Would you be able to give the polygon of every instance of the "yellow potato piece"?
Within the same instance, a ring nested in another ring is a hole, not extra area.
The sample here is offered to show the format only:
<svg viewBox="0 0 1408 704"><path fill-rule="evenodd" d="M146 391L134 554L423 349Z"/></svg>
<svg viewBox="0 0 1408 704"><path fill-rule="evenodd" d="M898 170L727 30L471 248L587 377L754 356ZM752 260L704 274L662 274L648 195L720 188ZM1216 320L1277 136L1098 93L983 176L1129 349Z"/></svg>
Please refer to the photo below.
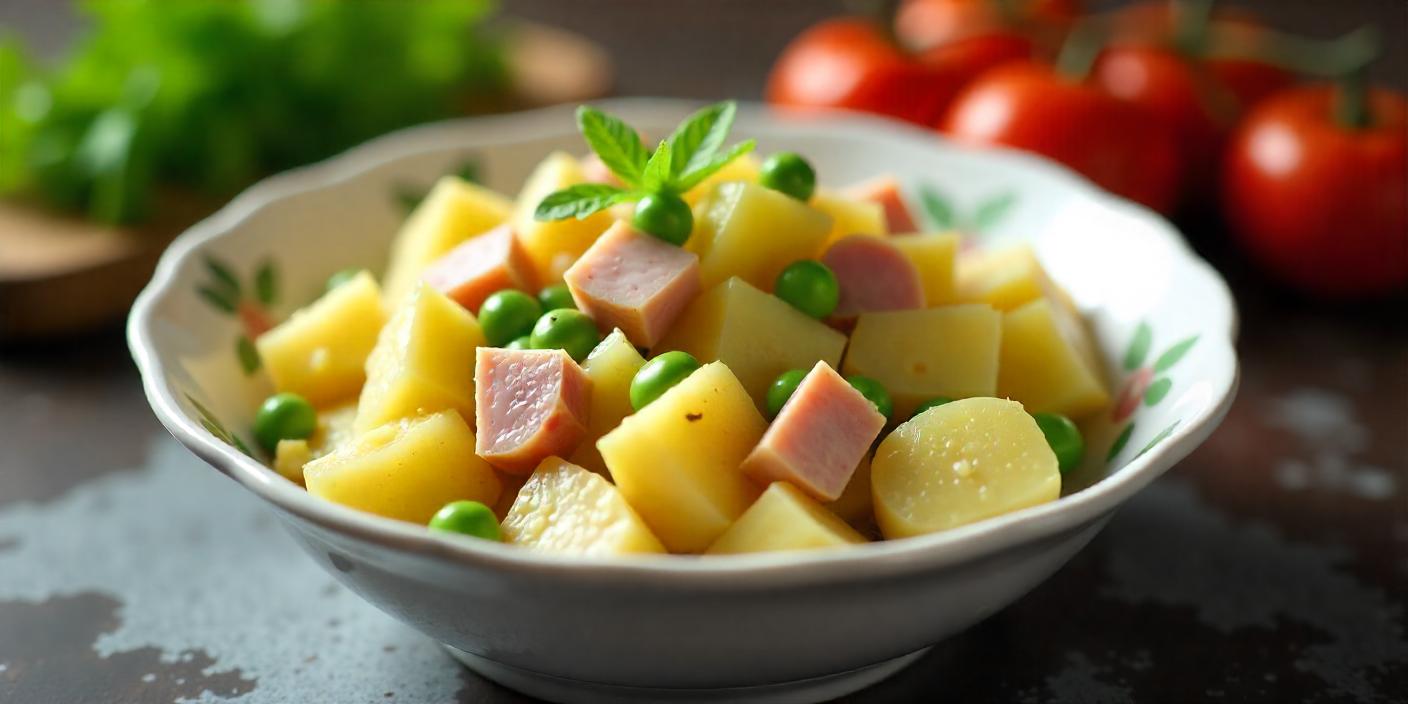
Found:
<svg viewBox="0 0 1408 704"><path fill-rule="evenodd" d="M872 461L872 492L877 521L884 536L890 539L919 535L948 529L1057 499L1062 487L1056 459L1034 419L1016 402L992 398L970 398L935 407L901 425L880 444Z"/></svg>
<svg viewBox="0 0 1408 704"><path fill-rule="evenodd" d="M695 227L686 247L700 257L701 286L707 289L735 275L763 291L771 291L777 276L786 266L797 260L818 256L833 226L830 216L777 191L752 183L734 181L718 184L694 209Z"/></svg>
<svg viewBox="0 0 1408 704"><path fill-rule="evenodd" d="M598 439L619 425L622 419L633 411L629 398L630 383L638 371L646 361L618 328L605 338L582 363L582 368L592 383L591 403L588 415L588 434L570 458L573 462L594 472L604 473L608 470L595 444Z"/></svg>
<svg viewBox="0 0 1408 704"><path fill-rule="evenodd" d="M721 183L735 181L756 183L760 173L760 163L753 154L746 154L726 164L723 168L706 178L682 196L686 202L693 206L711 192L715 186Z"/></svg>
<svg viewBox="0 0 1408 704"><path fill-rule="evenodd" d="M564 152L552 152L529 176L518 197L513 216L515 232L532 263L539 287L562 282L562 273L613 223L613 217L608 212L602 211L581 220L570 218L559 221L545 222L534 219L534 212L543 198L554 192L585 181L585 176L576 158Z"/></svg>
<svg viewBox="0 0 1408 704"><path fill-rule="evenodd" d="M370 273L364 271L349 281L328 292L310 305L294 313L289 319L260 336L256 342L259 355L276 389L299 394L316 406L324 406L355 398L365 379L365 364L386 317L378 287Z"/></svg>
<svg viewBox="0 0 1408 704"><path fill-rule="evenodd" d="M446 176L440 179L402 226L393 243L384 282L386 302L393 307L399 305L402 299L414 290L427 266L462 242L489 230L507 221L512 211L512 202L500 194L454 176Z"/></svg>
<svg viewBox="0 0 1408 704"><path fill-rule="evenodd" d="M862 459L840 496L835 501L825 504L826 508L853 527L860 529L870 524L873 520L873 510L871 492L871 460L868 453Z"/></svg>
<svg viewBox="0 0 1408 704"><path fill-rule="evenodd" d="M1100 378L1100 370L1088 361L1082 348L1085 343L1085 334L1078 318L1072 319L1046 299L1038 299L1004 314L997 395L1021 402L1031 412L1056 412L1076 419L1106 407L1111 400Z"/></svg>
<svg viewBox="0 0 1408 704"><path fill-rule="evenodd" d="M500 496L501 485L492 468L474 453L475 435L457 413L447 410L420 418L388 424L361 434L351 443L307 464L303 471L309 493L334 502L386 517L422 524L447 503L457 500L474 500L493 507Z"/></svg>
<svg viewBox="0 0 1408 704"><path fill-rule="evenodd" d="M729 527L707 550L707 554L717 555L839 547L867 542L865 538L819 503L786 482L775 482L766 489L752 506Z"/></svg>
<svg viewBox="0 0 1408 704"><path fill-rule="evenodd" d="M843 368L845 375L858 374L874 378L888 390L894 401L896 419L906 419L919 404L938 396L957 398L993 395L996 391L1002 316L987 305L972 304L903 311L866 313L858 317Z"/></svg>
<svg viewBox="0 0 1408 704"><path fill-rule="evenodd" d="M924 288L926 304L931 307L958 303L958 297L955 290L955 261L961 237L956 233L921 234L892 237L888 240L902 252L918 270Z"/></svg>
<svg viewBox="0 0 1408 704"><path fill-rule="evenodd" d="M839 365L846 343L845 335L800 312L774 296L765 293L737 278L732 278L703 293L685 310L657 347L661 350L684 350L702 362L723 361L742 384L759 409L764 408L767 388L783 372L793 369L810 369L820 360L835 368Z"/></svg>
<svg viewBox="0 0 1408 704"><path fill-rule="evenodd" d="M1027 244L998 250L977 252L961 256L957 266L957 297L963 302L986 303L1001 311L1008 311L1045 296L1054 296L1058 288L1045 272L1032 248Z"/></svg>
<svg viewBox="0 0 1408 704"><path fill-rule="evenodd" d="M815 209L832 217L832 227L825 242L819 251L823 251L837 240L850 235L859 234L884 237L889 233L883 206L876 202L855 200L826 189L818 189L809 204Z"/></svg>
<svg viewBox="0 0 1408 704"><path fill-rule="evenodd" d="M505 542L540 551L581 555L608 555L642 553L662 553L666 550L616 488L600 475L556 457L550 457L542 461L518 493L501 526Z"/></svg>
<svg viewBox="0 0 1408 704"><path fill-rule="evenodd" d="M383 329L366 365L367 380L360 397L354 427L358 434L392 421L449 409L457 410L465 421L472 425L475 419L474 370L475 349L487 343L474 316L449 298L423 283L402 304Z"/></svg>
<svg viewBox="0 0 1408 704"><path fill-rule="evenodd" d="M640 411L626 418L596 443L618 488L670 552L695 553L705 550L753 501L760 491L739 470L742 461L761 438L767 424L739 382L724 364L715 361L700 368Z"/></svg>
<svg viewBox="0 0 1408 704"><path fill-rule="evenodd" d="M303 476L303 466L314 457L308 440L304 439L282 439L277 443L273 464L273 469L286 479L302 485L304 481Z"/></svg>

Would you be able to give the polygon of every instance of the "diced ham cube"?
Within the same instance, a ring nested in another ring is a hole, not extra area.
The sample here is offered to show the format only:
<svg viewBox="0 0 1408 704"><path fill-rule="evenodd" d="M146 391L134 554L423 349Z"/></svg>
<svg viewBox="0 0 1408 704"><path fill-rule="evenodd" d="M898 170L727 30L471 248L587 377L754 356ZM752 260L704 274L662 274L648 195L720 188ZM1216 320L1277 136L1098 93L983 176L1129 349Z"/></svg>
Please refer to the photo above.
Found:
<svg viewBox="0 0 1408 704"><path fill-rule="evenodd" d="M479 347L476 354L475 390L477 423L476 454L498 469L511 474L526 475L548 456L569 456L586 435L591 382L583 370L563 350L513 350Z"/></svg>
<svg viewBox="0 0 1408 704"><path fill-rule="evenodd" d="M834 273L839 283L840 293L838 305L829 322L842 327L848 327L860 313L869 312L916 309L925 307L924 287L918 270L899 248L887 240L863 235L854 235L837 240L823 255L822 260Z"/></svg>
<svg viewBox="0 0 1408 704"><path fill-rule="evenodd" d="M699 262L695 254L633 229L628 223L618 221L593 244L563 276L579 309L591 316L604 332L618 327L634 345L648 348L655 345L686 306L693 300L700 290Z"/></svg>
<svg viewBox="0 0 1408 704"><path fill-rule="evenodd" d="M880 203L884 209L889 232L893 234L914 233L918 231L918 227L905 202L898 181L893 176L884 176L850 186L843 190L843 195L855 199Z"/></svg>
<svg viewBox="0 0 1408 704"><path fill-rule="evenodd" d="M505 224L471 238L456 247L431 264L423 274L423 280L473 313L477 313L484 300L499 289L512 288L531 291L536 288L530 259L522 248L509 225Z"/></svg>
<svg viewBox="0 0 1408 704"><path fill-rule="evenodd" d="M742 463L742 471L758 483L765 485L775 481L786 481L819 501L830 502L840 497L855 470L885 425L886 420L866 398L823 361L819 363L805 376L757 445Z"/></svg>

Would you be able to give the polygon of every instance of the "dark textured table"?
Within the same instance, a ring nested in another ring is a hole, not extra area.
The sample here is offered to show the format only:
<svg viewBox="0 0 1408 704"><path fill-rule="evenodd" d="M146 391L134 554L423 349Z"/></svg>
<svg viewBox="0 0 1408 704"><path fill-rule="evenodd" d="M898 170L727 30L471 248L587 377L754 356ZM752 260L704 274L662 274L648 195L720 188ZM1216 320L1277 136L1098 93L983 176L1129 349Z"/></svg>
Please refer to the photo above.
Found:
<svg viewBox="0 0 1408 704"><path fill-rule="evenodd" d="M1230 276L1241 305L1243 381L1239 398L1224 424L1201 449L1129 503L1080 556L1020 602L937 648L902 674L851 699L862 702L1408 701L1408 323L1403 300L1354 309L1318 307L1282 293L1243 269L1211 228L1193 224L1194 242ZM428 640L361 602L301 555L266 509L175 444L151 416L118 331L36 347L0 350L0 703L226 701L263 702L509 702L523 699L466 672ZM630 66L623 67L622 88L640 93L756 94L769 48L734 55L746 67L719 75ZM515 10L577 26L623 46L626 39L567 4L538 0ZM781 2L757 30L773 43L821 10L796 2ZM1408 4L1364 2L1356 11L1404 26ZM1303 1L1287 12L1308 14ZM1354 23L1339 15L1326 25Z"/></svg>

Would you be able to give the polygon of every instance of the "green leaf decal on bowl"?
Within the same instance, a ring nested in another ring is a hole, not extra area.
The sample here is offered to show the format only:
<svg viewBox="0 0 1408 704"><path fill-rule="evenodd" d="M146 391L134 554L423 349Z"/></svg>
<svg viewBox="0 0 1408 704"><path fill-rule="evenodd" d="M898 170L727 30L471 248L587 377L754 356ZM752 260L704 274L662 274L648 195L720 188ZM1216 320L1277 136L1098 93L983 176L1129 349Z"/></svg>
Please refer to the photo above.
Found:
<svg viewBox="0 0 1408 704"><path fill-rule="evenodd" d="M260 368L262 364L261 359L254 344L250 341L248 337L241 335L236 342L236 353L242 369L246 375L252 374Z"/></svg>
<svg viewBox="0 0 1408 704"><path fill-rule="evenodd" d="M1181 360L1199 339L1199 335L1193 335L1176 343L1159 356L1153 366L1155 373L1165 372Z"/></svg>
<svg viewBox="0 0 1408 704"><path fill-rule="evenodd" d="M1156 405L1166 397L1172 386L1172 381L1167 377L1161 377L1153 382L1148 388L1145 393L1144 401L1145 405L1151 407Z"/></svg>
<svg viewBox="0 0 1408 704"><path fill-rule="evenodd" d="M935 229L946 230L956 227L956 216L954 208L944 195L930 185L925 184L920 186L918 190L921 204L925 213Z"/></svg>
<svg viewBox="0 0 1408 704"><path fill-rule="evenodd" d="M1013 192L1009 191L992 197L979 204L973 216L973 229L980 232L988 230L1002 220L1017 201L1017 195Z"/></svg>
<svg viewBox="0 0 1408 704"><path fill-rule="evenodd" d="M1182 421L1175 421L1157 434L1136 454L1136 458L1148 452L1161 442L1168 438Z"/></svg>
<svg viewBox="0 0 1408 704"><path fill-rule="evenodd" d="M1152 329L1147 322L1141 321L1137 328L1124 357L1123 365L1126 371L1132 371L1142 366L1148 354L1152 343L1153 333Z"/></svg>
<svg viewBox="0 0 1408 704"><path fill-rule="evenodd" d="M1108 462L1113 460L1126 446L1135 428L1134 423L1130 423L1125 427L1115 439L1107 453L1106 460Z"/></svg>
<svg viewBox="0 0 1408 704"><path fill-rule="evenodd" d="M277 271L273 261L265 260L257 270L255 276L255 289L258 300L265 306L272 306L278 299L278 290Z"/></svg>

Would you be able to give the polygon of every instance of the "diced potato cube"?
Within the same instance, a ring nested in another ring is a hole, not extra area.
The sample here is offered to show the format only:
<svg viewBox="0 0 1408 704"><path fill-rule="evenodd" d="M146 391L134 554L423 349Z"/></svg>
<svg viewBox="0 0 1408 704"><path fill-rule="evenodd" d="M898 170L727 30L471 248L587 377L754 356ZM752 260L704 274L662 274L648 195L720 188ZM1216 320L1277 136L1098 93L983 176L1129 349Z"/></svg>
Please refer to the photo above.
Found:
<svg viewBox="0 0 1408 704"><path fill-rule="evenodd" d="M549 222L538 221L534 217L535 210L544 197L554 192L586 181L586 177L576 159L566 152L552 152L530 175L519 195L513 217L515 231L533 264L536 282L542 287L561 282L563 274L571 265L614 221L609 213L602 211L580 220L573 218Z"/></svg>
<svg viewBox="0 0 1408 704"><path fill-rule="evenodd" d="M394 420L413 417L446 409L455 409L471 427L475 418L473 363L476 348L487 344L474 315L423 282L402 304L382 330L375 347L367 360L367 380L360 397L354 429L361 433Z"/></svg>
<svg viewBox="0 0 1408 704"><path fill-rule="evenodd" d="M1045 272L1032 248L1026 244L998 250L974 252L960 257L957 266L956 294L962 302L986 303L1001 311L1008 311L1043 297L1055 297L1059 288Z"/></svg>
<svg viewBox="0 0 1408 704"><path fill-rule="evenodd" d="M873 521L873 514L871 492L871 460L868 452L858 464L840 497L832 502L825 504L826 508L853 527L859 530L870 525Z"/></svg>
<svg viewBox="0 0 1408 704"><path fill-rule="evenodd" d="M767 388L780 373L793 369L810 369L820 360L836 368L847 343L845 335L802 313L774 296L765 293L737 278L732 278L703 293L687 308L660 344L660 350L684 350L702 362L723 361L743 385L759 409L764 408Z"/></svg>
<svg viewBox="0 0 1408 704"><path fill-rule="evenodd" d="M901 425L880 444L872 461L872 491L877 521L885 537L891 539L919 535L948 529L1057 499L1062 485L1055 456L1034 419L1016 402L992 398L970 398L935 407Z"/></svg>
<svg viewBox="0 0 1408 704"><path fill-rule="evenodd" d="M997 394L1022 403L1031 412L1056 412L1075 419L1106 407L1110 401L1109 394L1101 380L1099 367L1093 365L1084 352L1089 347L1079 317L1073 318L1047 300L1041 298L1004 314Z"/></svg>
<svg viewBox="0 0 1408 704"><path fill-rule="evenodd" d="M760 173L760 163L753 154L746 154L726 164L723 168L706 178L682 196L691 206L695 205L707 195L719 184L727 182L745 182L756 183Z"/></svg>
<svg viewBox="0 0 1408 704"><path fill-rule="evenodd" d="M824 189L818 189L810 203L813 208L830 216L833 222L831 231L821 249L823 251L837 240L855 234L883 237L888 234L884 208L879 203L848 198L838 193Z"/></svg>
<svg viewBox="0 0 1408 704"><path fill-rule="evenodd" d="M777 276L786 266L799 259L814 258L821 250L831 231L832 222L829 216L777 191L753 183L727 182L719 185L695 207L695 228L686 247L700 257L701 286L707 289L735 275L766 292L771 290Z"/></svg>
<svg viewBox="0 0 1408 704"><path fill-rule="evenodd" d="M614 330L584 360L582 368L592 383L587 436L570 459L575 463L594 472L606 473L606 466L596 446L596 441L619 425L622 419L633 412L629 398L629 389L635 374L646 361L620 330Z"/></svg>
<svg viewBox="0 0 1408 704"><path fill-rule="evenodd" d="M512 202L500 194L454 176L442 177L402 226L393 243L384 282L386 303L394 308L415 289L423 272L430 264L464 241L504 223L512 212Z"/></svg>
<svg viewBox="0 0 1408 704"><path fill-rule="evenodd" d="M760 491L739 470L742 461L764 433L766 423L737 379L722 362L713 362L700 368L640 411L624 419L619 426L598 440L597 446L619 490L671 553L696 553L705 550L753 501Z"/></svg>
<svg viewBox="0 0 1408 704"><path fill-rule="evenodd" d="M556 457L549 457L540 464L519 492L501 526L505 542L539 551L580 555L613 555L643 553L662 553L666 550L616 488L601 476Z"/></svg>
<svg viewBox="0 0 1408 704"><path fill-rule="evenodd" d="M768 487L753 505L708 548L707 553L715 555L826 548L865 543L866 539L843 521L820 504L787 482L775 482Z"/></svg>
<svg viewBox="0 0 1408 704"><path fill-rule="evenodd" d="M301 485L303 481L303 468L313 457L308 439L281 439L277 444L272 468L283 477Z"/></svg>
<svg viewBox="0 0 1408 704"><path fill-rule="evenodd" d="M853 333L843 369L846 375L858 374L874 378L888 390L894 401L896 419L906 419L919 404L938 396L957 398L992 395L996 392L1002 316L987 305L971 304L915 310L869 313L860 315Z"/></svg>
<svg viewBox="0 0 1408 704"><path fill-rule="evenodd" d="M349 281L328 292L310 305L296 312L287 320L259 337L256 346L264 366L277 390L299 394L316 406L325 406L356 397L365 379L365 364L386 319L380 292L371 274L364 271Z"/></svg>
<svg viewBox="0 0 1408 704"><path fill-rule="evenodd" d="M419 418L384 425L361 434L350 444L304 466L304 477L309 493L334 502L386 517L422 524L447 503L457 500L476 500L493 507L500 496L501 485L491 467L474 454L475 435L457 413L448 410Z"/></svg>
<svg viewBox="0 0 1408 704"><path fill-rule="evenodd" d="M956 233L922 234L894 237L889 240L914 264L919 273L925 292L927 306L949 305L958 302L955 290L955 260L961 236Z"/></svg>

